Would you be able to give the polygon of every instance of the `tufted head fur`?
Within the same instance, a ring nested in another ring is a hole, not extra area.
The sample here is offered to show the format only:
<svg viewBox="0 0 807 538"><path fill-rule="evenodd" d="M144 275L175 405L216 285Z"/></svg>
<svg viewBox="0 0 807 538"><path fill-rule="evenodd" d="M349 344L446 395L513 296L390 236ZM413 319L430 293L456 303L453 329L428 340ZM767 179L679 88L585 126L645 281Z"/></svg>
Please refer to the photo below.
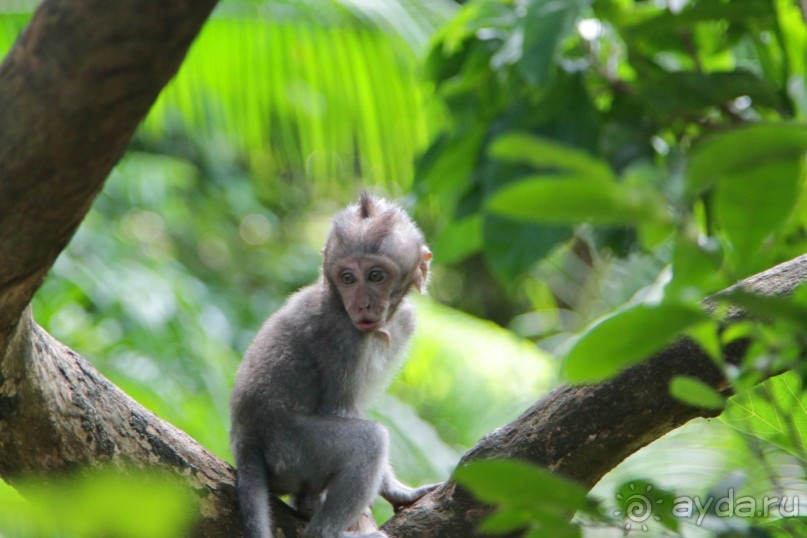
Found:
<svg viewBox="0 0 807 538"><path fill-rule="evenodd" d="M414 270L421 261L421 249L426 246L423 234L404 210L397 205L387 200L362 191L359 202L350 206L335 216L323 252L325 274L329 274L330 264L342 257L369 254L381 254L397 260L405 270Z"/></svg>

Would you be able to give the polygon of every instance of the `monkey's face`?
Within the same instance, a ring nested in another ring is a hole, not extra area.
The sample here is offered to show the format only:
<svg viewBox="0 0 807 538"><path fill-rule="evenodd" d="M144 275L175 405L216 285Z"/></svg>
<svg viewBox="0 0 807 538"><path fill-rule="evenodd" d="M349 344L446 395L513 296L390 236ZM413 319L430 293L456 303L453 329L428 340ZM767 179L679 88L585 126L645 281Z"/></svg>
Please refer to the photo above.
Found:
<svg viewBox="0 0 807 538"><path fill-rule="evenodd" d="M364 255L362 256L351 256L339 259L333 266L329 276L336 286L341 297L345 308L354 326L360 331L371 332L383 327L387 319L393 299L399 300L400 296L392 298L393 293L399 294L403 284L401 271L395 262L384 255Z"/></svg>

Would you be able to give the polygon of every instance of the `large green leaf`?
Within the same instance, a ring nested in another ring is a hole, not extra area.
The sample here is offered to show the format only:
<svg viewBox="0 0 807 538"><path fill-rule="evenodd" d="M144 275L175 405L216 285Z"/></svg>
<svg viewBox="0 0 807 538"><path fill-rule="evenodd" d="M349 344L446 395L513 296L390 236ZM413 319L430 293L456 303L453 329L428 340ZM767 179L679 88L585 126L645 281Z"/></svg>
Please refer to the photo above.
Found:
<svg viewBox="0 0 807 538"><path fill-rule="evenodd" d="M624 310L597 322L581 336L569 353L564 364L565 378L572 382L594 382L613 376L621 369L645 359L662 348L671 340L687 328L707 318L701 310L691 306L676 304L665 304L650 306L641 304Z"/></svg>
<svg viewBox="0 0 807 538"><path fill-rule="evenodd" d="M569 173L591 180L609 181L615 179L610 167L603 161L597 159L581 149L559 143L550 139L537 137L525 132L511 132L498 137L491 145L489 150L492 157L511 162L521 162L530 165L543 172L560 170Z"/></svg>
<svg viewBox="0 0 807 538"><path fill-rule="evenodd" d="M528 508L537 504L555 508L571 514L588 506L587 490L570 480L535 465L515 460L483 460L469 463L458 468L452 477L471 490L477 498L487 503L491 503Z"/></svg>
<svg viewBox="0 0 807 538"><path fill-rule="evenodd" d="M676 238L673 246L672 265L673 276L665 290L666 296L683 300L697 300L722 289L730 284L720 270L722 262L722 257L715 244L699 242L697 238L681 235Z"/></svg>
<svg viewBox="0 0 807 538"><path fill-rule="evenodd" d="M735 273L746 274L761 269L770 262L760 255L764 242L779 230L788 219L796 206L803 183L803 158L807 148L807 125L781 124L759 124L722 133L713 137L696 149L692 157L687 176L687 188L692 195L712 187L714 192L713 203L715 221L730 247L728 258Z"/></svg>
<svg viewBox="0 0 807 538"><path fill-rule="evenodd" d="M698 23L710 21L727 21L733 23L747 21L757 21L767 18L773 20L772 7L768 1L750 0L735 0L729 5L718 2L701 2L685 4L684 9L636 10L622 14L620 22L626 34L633 39L643 38L650 41L668 38L672 41L676 40L681 46L686 46L681 37L681 32L690 31Z"/></svg>
<svg viewBox="0 0 807 538"><path fill-rule="evenodd" d="M798 124L778 123L763 123L728 131L712 137L695 149L693 153L687 176L688 189L691 193L699 192L718 181L730 181L734 177L746 173L761 166L766 166L774 162L791 162L799 160L807 150L807 126ZM784 181L776 177L769 177L772 182Z"/></svg>
<svg viewBox="0 0 807 538"><path fill-rule="evenodd" d="M779 446L802 460L807 461L807 398L803 389L801 379L795 372L789 372L770 379L743 393L730 398L727 406L721 417L728 424L741 431L755 436Z"/></svg>
<svg viewBox="0 0 807 538"><path fill-rule="evenodd" d="M746 170L736 171L730 176L722 178L716 185L714 202L716 218L726 236L733 248L733 258L738 265L741 273L745 274L762 267L756 267L754 258L764 241L786 222L797 202L802 183L802 161L800 157L786 155L772 156L771 160L760 163Z"/></svg>
<svg viewBox="0 0 807 538"><path fill-rule="evenodd" d="M458 468L452 477L483 502L496 505L501 509L484 521L480 529L486 532L501 534L529 527L540 536L574 537L579 535L579 529L570 523L572 515L578 511L591 512L593 505L587 497L586 489L567 479L534 465L515 460L488 460L471 462Z"/></svg>
<svg viewBox="0 0 807 538"><path fill-rule="evenodd" d="M497 191L488 201L487 208L493 213L511 218L538 222L571 224L585 222L608 225L635 224L647 221L664 219L663 209L658 198L652 192L629 188L617 183L604 181L592 181L585 178L564 176L560 177L534 176Z"/></svg>
<svg viewBox="0 0 807 538"><path fill-rule="evenodd" d="M150 537L167 538L186 535L192 525L198 502L186 485L165 473L132 469L124 470L108 467L90 470L81 475L51 477L53 482L21 481L17 485L31 502L16 513L20 519L14 523L29 531L18 536L118 536L124 538ZM0 529L7 530L5 517L0 516Z"/></svg>

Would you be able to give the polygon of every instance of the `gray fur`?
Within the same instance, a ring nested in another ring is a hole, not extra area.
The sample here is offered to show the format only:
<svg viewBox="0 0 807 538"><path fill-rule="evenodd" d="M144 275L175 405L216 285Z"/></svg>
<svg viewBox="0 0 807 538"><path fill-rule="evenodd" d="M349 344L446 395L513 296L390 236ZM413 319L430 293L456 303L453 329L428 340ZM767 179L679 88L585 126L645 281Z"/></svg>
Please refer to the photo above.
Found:
<svg viewBox="0 0 807 538"><path fill-rule="evenodd" d="M389 202L363 195L360 204L351 206L336 217L325 250L323 277L290 297L286 304L266 321L248 349L237 375L231 402L232 425L231 439L238 472L238 495L245 537L272 537L268 494L292 494L300 511L311 518L303 536L322 538L360 537L375 538L386 536L380 531L346 533L379 493L396 507L408 505L432 489L432 485L413 490L397 481L387 461L388 434L382 425L363 419L364 410L375 394L384 389L401 362L414 329L414 309L405 297L412 285L411 278L396 285L393 306L382 330L366 333L355 328L325 267L336 257L369 249L391 256L410 271L420 263L419 249L424 248L422 234L403 211Z"/></svg>

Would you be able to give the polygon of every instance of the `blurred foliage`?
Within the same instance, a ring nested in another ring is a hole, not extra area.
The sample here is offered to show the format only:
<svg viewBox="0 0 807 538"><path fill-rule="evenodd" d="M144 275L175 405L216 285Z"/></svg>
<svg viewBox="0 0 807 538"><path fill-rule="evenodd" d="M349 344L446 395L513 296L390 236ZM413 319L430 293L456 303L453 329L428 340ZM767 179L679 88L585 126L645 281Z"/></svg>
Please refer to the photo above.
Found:
<svg viewBox="0 0 807 538"><path fill-rule="evenodd" d="M796 240L804 222L793 209L803 207L797 170L769 169L796 166L802 147L799 136L782 124L762 125L715 137L728 128L754 122L800 119L807 108L804 78L805 31L798 8L789 2L774 1L649 3L604 1L555 3L536 0L513 4L495 1L470 2L439 34L428 61L429 72L449 110L449 121L419 162L416 188L431 207L438 207L436 245L461 233L468 240L447 254L452 263L480 254L500 290L512 300L490 316L505 323L521 310L555 306L536 303L522 291L539 261L567 245L579 222L598 224L588 245L606 264L639 246L663 256L662 242L675 226L680 229L694 210L706 211L707 225L716 224L731 241L733 261L731 280L799 252L798 241L781 241L756 253L753 248L776 227ZM736 197L753 191L760 212L771 210L770 220L749 231L744 216L748 201ZM451 298L461 304L474 295L473 278ZM563 305L584 310L592 298L584 294ZM776 159L784 142L794 159ZM584 321L620 305L614 303L602 311L586 313ZM760 189L760 182L783 182L775 188ZM742 179L733 172L753 161ZM732 188L742 181L747 189Z"/></svg>
<svg viewBox="0 0 807 538"><path fill-rule="evenodd" d="M807 150L805 63L807 56L807 14L800 3L774 0L650 2L605 0L563 2L478 0L466 3L460 13L439 31L427 61L427 70L447 108L447 120L418 162L415 190L423 202L425 220L436 229L435 254L449 263L460 282L440 298L453 304L466 305L565 357L562 375L571 382L602 380L645 358L684 331L701 344L724 371L737 395L728 400L696 379L677 376L670 385L670 393L691 405L725 410L724 421L741 431L740 444L760 448L742 461L724 453L732 467L699 467L714 485L762 464L767 486L753 494L783 497L777 471L766 459L770 451L802 460L804 411L802 389L806 292L802 288L790 297L770 299L736 291L718 298L717 315L743 307L752 319L724 331L702 313L700 300L751 274L803 253L807 244L805 157ZM708 525L673 517L659 508L652 536L768 536L783 513L755 513L752 518L713 513ZM484 490L490 469L466 484L483 499L502 506L493 525L500 534L524 527L537 537L559 518L541 498L519 511L520 495L514 488L493 500ZM706 495L705 478L670 490L661 487L664 466L653 465L646 475L610 484L610 498L642 494L651 506L671 500L670 492ZM620 507L609 512L602 504L598 513L578 512L580 527L551 533L620 535L629 530L644 531L644 520ZM742 364L724 364L722 348L743 337L752 343ZM789 475L803 488L805 471L798 469ZM778 533L800 528L797 521L778 525ZM791 370L789 375L757 385L770 374ZM508 298L490 304L491 294ZM570 502L566 511L581 510Z"/></svg>
<svg viewBox="0 0 807 538"><path fill-rule="evenodd" d="M386 2L402 12L404 25L389 25L372 17L384 9L361 13L351 11L351 2L223 2L199 36L175 80L165 90L147 118L140 136L155 143L176 132L211 140L224 139L246 160L266 202L282 205L284 198L282 183L306 179L327 192L345 192L341 184L358 178L404 190L411 180L412 159L428 138L426 88L417 77L416 53L422 51L435 24L444 21L448 13L445 2L434 2L431 8L404 2ZM303 192L308 188L304 183L296 186Z"/></svg>
<svg viewBox="0 0 807 538"><path fill-rule="evenodd" d="M499 511L485 519L479 529L487 534L507 534L527 527L528 531L524 533L525 537L534 538L549 536L561 538L571 538L580 536L580 529L570 523L570 517L577 511L596 515L595 506L587 497L586 489L547 470L514 460L488 460L472 462L457 469L453 477L459 483L467 488L482 501L499 506Z"/></svg>
<svg viewBox="0 0 807 538"><path fill-rule="evenodd" d="M440 106L416 72L432 32L454 10L450 2L223 2L194 46L176 79L167 87L34 301L36 321L64 342L90 359L106 376L147 407L184 430L221 457L228 459L228 401L234 373L241 356L261 321L280 306L289 293L318 277L319 253L332 213L353 198L361 183L400 196L411 182L413 154L426 143L433 124L440 121ZM485 432L514 418L540 392L548 389L554 367L543 354L503 329L423 300L419 304L422 328L414 344L414 361L372 413L392 432L391 456L400 477L415 484L446 479L462 451ZM0 51L6 50L29 17L33 2L0 3ZM16 525L35 524L22 510L12 523L0 522L4 534L17 536ZM500 352L503 367L495 384L484 380L497 370L488 355ZM61 535L86 535L66 522ZM514 391L504 374L518 375L522 382ZM458 378L478 394L459 391ZM384 504L378 512L381 519L391 513Z"/></svg>
<svg viewBox="0 0 807 538"><path fill-rule="evenodd" d="M173 538L188 535L197 509L197 500L187 488L174 477L155 471L103 467L85 471L81 474L47 479L28 477L15 484L18 490L24 493L25 499L7 485L0 486L0 526L4 536L12 538L27 538L73 536L97 536Z"/></svg>
<svg viewBox="0 0 807 538"><path fill-rule="evenodd" d="M427 300L418 300L418 326L410 358L391 389L391 394L417 406L420 414L440 431L443 438L455 447L469 447L485 434L516 417L541 394L549 390L556 377L556 369L550 357L526 341L488 321L483 321L456 310L435 304Z"/></svg>
<svg viewBox="0 0 807 538"><path fill-rule="evenodd" d="M807 291L774 300L735 291L716 300L717 314L745 308L752 319L723 330L700 312L700 301L745 276L807 251L807 192L804 169L807 146L807 14L792 0L610 0L436 1L222 1L173 82L166 88L73 241L35 299L35 318L58 338L90 358L115 384L222 456L227 458L227 405L234 369L257 326L293 290L314 280L329 216L365 184L402 199L430 236L436 260L431 296L453 308L419 300L420 326L409 362L373 414L391 429L393 461L403 477L416 483L444 479L465 446L516 415L557 380L556 363L524 338L565 359L561 375L573 382L604 379L641 360L683 331L703 346L725 372L737 395L727 399L691 377L672 380L671 393L689 404L725 410L720 421L696 421L632 456L590 492L540 470L510 462L493 462L458 470L457 478L483 499L503 508L484 525L491 533L526 528L535 536L621 536L646 524L658 536L805 536L803 520L774 513L732 518L714 512L671 518L661 509L640 521L626 501L637 495L666 508L672 495L720 499L729 491L759 499L804 494L804 325ZM0 52L5 52L30 15L31 1L0 2ZM741 338L752 342L740 365L723 364L722 349Z"/></svg>

